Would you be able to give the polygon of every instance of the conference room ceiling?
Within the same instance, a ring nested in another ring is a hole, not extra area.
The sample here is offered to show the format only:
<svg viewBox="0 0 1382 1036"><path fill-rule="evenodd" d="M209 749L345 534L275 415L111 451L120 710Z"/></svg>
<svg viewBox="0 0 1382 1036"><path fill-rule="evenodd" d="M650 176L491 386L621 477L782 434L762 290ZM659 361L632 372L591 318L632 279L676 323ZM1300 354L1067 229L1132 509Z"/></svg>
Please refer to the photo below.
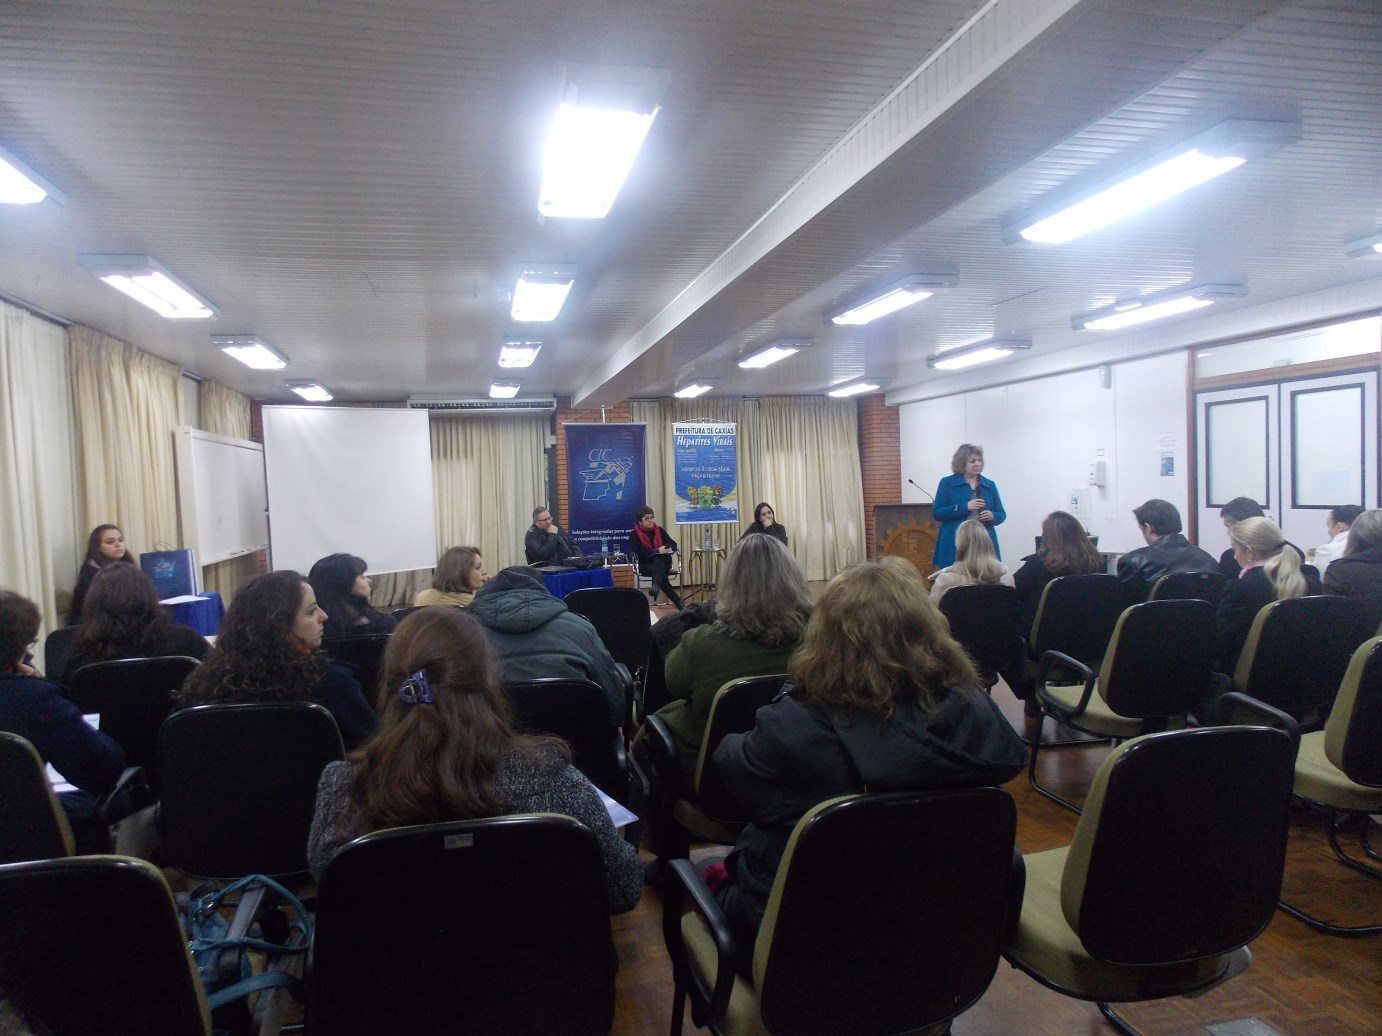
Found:
<svg viewBox="0 0 1382 1036"><path fill-rule="evenodd" d="M563 5L535 0L334 0L86 0L68 3L8 1L0 6L0 144L62 189L65 205L0 206L0 296L106 332L258 399L295 402L284 381L320 381L344 401L484 395L494 378L519 377L523 395L570 395L579 406L666 395L695 377L715 380L714 395L813 394L862 375L889 380L889 392L957 377L926 368L928 354L994 335L1029 335L1036 357L1115 337L1071 329L1071 315L1182 283L1245 283L1248 295L1213 307L1231 310L1382 277L1382 264L1346 257L1344 243L1382 230L1382 4L1374 0L700 0L580 0ZM606 220L538 220L540 150L569 63L645 66L666 72L661 109L624 190ZM1005 243L1001 226L1041 202L1118 171L1229 117L1299 121L1299 139L1155 209L1063 246ZM150 254L220 308L214 320L165 321L102 284L78 262L82 253ZM954 272L957 286L867 327L829 327L823 313L917 269ZM575 264L577 286L552 325L513 324L503 297L526 262ZM291 360L281 372L252 372L214 349L210 334L256 333ZM740 370L738 356L777 337L813 338L814 347L766 370ZM496 366L506 333L544 339L536 364L520 372Z"/></svg>

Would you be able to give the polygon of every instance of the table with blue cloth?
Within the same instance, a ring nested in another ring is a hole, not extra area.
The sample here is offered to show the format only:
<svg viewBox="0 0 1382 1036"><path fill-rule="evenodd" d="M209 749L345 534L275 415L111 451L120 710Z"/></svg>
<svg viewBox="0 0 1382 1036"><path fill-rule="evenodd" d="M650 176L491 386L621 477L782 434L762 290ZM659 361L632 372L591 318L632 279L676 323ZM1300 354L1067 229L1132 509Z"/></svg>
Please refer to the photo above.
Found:
<svg viewBox="0 0 1382 1036"><path fill-rule="evenodd" d="M607 568L599 567L585 570L577 570L541 573L541 577L548 591L560 600L574 590L592 587L610 587L614 585L611 571Z"/></svg>
<svg viewBox="0 0 1382 1036"><path fill-rule="evenodd" d="M213 636L217 634L224 612L224 606L219 592L209 591L200 595L198 600L164 606L172 622L192 629L204 636Z"/></svg>

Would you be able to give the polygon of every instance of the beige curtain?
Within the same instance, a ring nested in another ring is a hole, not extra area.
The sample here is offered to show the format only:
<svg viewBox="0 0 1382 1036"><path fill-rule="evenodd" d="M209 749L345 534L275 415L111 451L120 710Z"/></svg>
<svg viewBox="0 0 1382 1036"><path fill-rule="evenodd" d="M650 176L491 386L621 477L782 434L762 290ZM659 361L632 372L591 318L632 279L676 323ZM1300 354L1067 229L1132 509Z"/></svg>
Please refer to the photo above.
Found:
<svg viewBox="0 0 1382 1036"><path fill-rule="evenodd" d="M210 433L243 440L251 440L251 409L249 399L240 393L213 381L204 380L198 384L198 401L201 429ZM267 571L266 552L258 551L253 553L202 567L202 585L205 590L220 592L224 604L228 607L238 589L260 572Z"/></svg>
<svg viewBox="0 0 1382 1036"><path fill-rule="evenodd" d="M67 334L61 327L18 308L0 302L0 484L6 488L0 495L0 585L32 599L41 611L45 633L61 624L85 546L85 536L78 540L71 380L67 358Z"/></svg>
<svg viewBox="0 0 1382 1036"><path fill-rule="evenodd" d="M670 523L672 498L667 489L666 472L670 471L670 424L668 419L666 402L662 400L632 400L630 404L630 422L645 424L645 481L647 505L654 508L660 524L664 524L663 515L668 516L666 522ZM629 521L632 527L632 514Z"/></svg>

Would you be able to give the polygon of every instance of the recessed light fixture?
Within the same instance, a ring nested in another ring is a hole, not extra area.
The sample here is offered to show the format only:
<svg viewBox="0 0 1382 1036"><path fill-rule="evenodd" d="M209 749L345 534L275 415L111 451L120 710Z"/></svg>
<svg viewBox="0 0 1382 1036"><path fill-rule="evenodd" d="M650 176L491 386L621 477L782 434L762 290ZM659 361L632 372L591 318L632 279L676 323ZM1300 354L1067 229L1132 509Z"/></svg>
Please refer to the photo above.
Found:
<svg viewBox="0 0 1382 1036"><path fill-rule="evenodd" d="M574 283L574 270L555 268L525 270L519 275L514 292L511 309L511 318L520 322L544 322L554 320L559 313Z"/></svg>
<svg viewBox="0 0 1382 1036"><path fill-rule="evenodd" d="M520 381L495 381L490 385L489 396L493 399L507 399L514 398L519 392L521 385Z"/></svg>
<svg viewBox="0 0 1382 1036"><path fill-rule="evenodd" d="M314 382L288 382L286 386L308 402L324 402L333 400L333 395L323 386Z"/></svg>
<svg viewBox="0 0 1382 1036"><path fill-rule="evenodd" d="M844 398L876 391L885 386L885 381L878 379L864 379L845 384L828 391L828 396L838 398Z"/></svg>
<svg viewBox="0 0 1382 1036"><path fill-rule="evenodd" d="M35 204L49 197L60 205L66 199L50 182L4 148L0 148L0 203L22 205Z"/></svg>
<svg viewBox="0 0 1382 1036"><path fill-rule="evenodd" d="M498 363L500 367L509 368L525 368L531 366L535 360L543 344L541 340L517 338L506 338L502 344Z"/></svg>
<svg viewBox="0 0 1382 1036"><path fill-rule="evenodd" d="M1031 339L1016 337L986 339L966 345L940 351L927 358L927 368L942 370L960 369L1004 358L1016 351L1031 349Z"/></svg>
<svg viewBox="0 0 1382 1036"><path fill-rule="evenodd" d="M80 262L106 283L168 319L205 319L217 315L217 308L187 285L176 278L151 257L139 255L82 255Z"/></svg>
<svg viewBox="0 0 1382 1036"><path fill-rule="evenodd" d="M1135 299L1124 300L1100 309L1077 315L1071 319L1072 327L1077 330L1115 330L1189 312L1209 306L1222 299L1241 298L1247 294L1244 285L1222 284L1204 284L1191 287L1176 288Z"/></svg>
<svg viewBox="0 0 1382 1036"><path fill-rule="evenodd" d="M256 370L277 370L286 367L287 359L267 345L259 336L251 334L210 335L212 343L233 358Z"/></svg>
<svg viewBox="0 0 1382 1036"><path fill-rule="evenodd" d="M1061 244L1150 207L1299 138L1299 122L1229 119L1118 175L1061 202L1058 209L1048 204L1040 211L1004 227L1004 238L1011 241L1020 238L1033 242Z"/></svg>
<svg viewBox="0 0 1382 1036"><path fill-rule="evenodd" d="M874 292L826 316L827 322L839 325L862 325L928 298L935 294L937 289L955 287L958 278L952 273L913 273L879 291Z"/></svg>
<svg viewBox="0 0 1382 1036"><path fill-rule="evenodd" d="M760 369L780 361L812 345L812 339L791 339L786 338L776 340L738 360L738 366L743 369Z"/></svg>
<svg viewBox="0 0 1382 1036"><path fill-rule="evenodd" d="M689 399L698 397L710 391L718 382L714 379L698 379L675 391L673 395L677 398Z"/></svg>
<svg viewBox="0 0 1382 1036"><path fill-rule="evenodd" d="M1371 256L1375 256L1382 252L1382 232L1371 236L1354 241L1345 246L1347 255L1355 258Z"/></svg>

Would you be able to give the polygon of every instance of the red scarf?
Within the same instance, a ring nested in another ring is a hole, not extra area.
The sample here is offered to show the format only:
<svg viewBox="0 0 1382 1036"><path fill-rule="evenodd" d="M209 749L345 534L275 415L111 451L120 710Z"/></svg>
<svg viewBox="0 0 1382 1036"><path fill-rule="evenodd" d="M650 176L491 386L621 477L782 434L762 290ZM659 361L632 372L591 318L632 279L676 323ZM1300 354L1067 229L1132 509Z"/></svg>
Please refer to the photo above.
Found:
<svg viewBox="0 0 1382 1036"><path fill-rule="evenodd" d="M653 528L653 532L651 537L645 532L640 523L636 525L634 530L644 548L649 551L658 551L663 546L660 527L655 524Z"/></svg>

